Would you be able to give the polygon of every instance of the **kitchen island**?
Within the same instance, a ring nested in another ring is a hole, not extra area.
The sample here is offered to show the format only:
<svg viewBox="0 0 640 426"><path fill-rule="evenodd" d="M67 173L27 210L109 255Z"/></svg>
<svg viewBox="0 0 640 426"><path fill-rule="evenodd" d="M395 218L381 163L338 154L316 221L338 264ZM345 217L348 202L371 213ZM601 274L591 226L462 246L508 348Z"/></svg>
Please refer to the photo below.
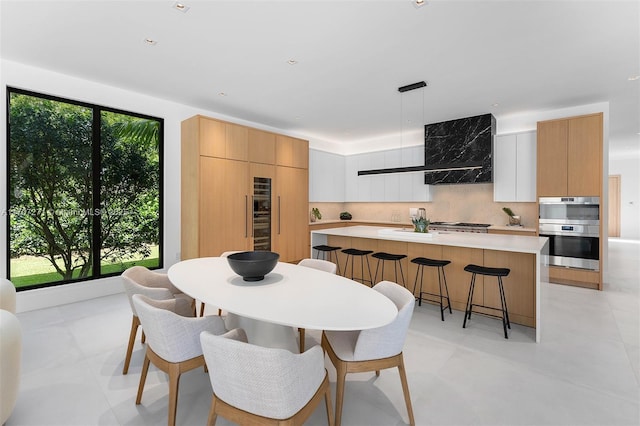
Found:
<svg viewBox="0 0 640 426"><path fill-rule="evenodd" d="M511 322L535 328L537 342L540 338L540 282L548 280L548 271L543 259L549 247L547 238L528 236L479 233L443 232L415 233L412 228L391 228L368 226L352 226L311 231L311 245L327 244L344 248L354 248L408 255L402 262L406 287L417 295L419 285L414 289L417 266L409 261L416 257L451 260L451 264L445 267L452 308L464 312L469 288L470 274L464 271L464 267L469 264L508 268L512 271L504 280L507 303ZM500 301L495 278L477 276L474 303L499 307ZM438 282L435 267L424 270L423 292L437 293ZM394 268L388 267L383 278L378 275L377 282L383 279L394 281ZM354 278L360 279L360 264L357 258L354 267ZM338 254L339 263L344 266L347 257L342 253ZM371 271L375 273L375 259L371 259ZM351 277L351 267L347 274ZM485 278L489 283L484 285ZM367 271L365 262L365 276Z"/></svg>

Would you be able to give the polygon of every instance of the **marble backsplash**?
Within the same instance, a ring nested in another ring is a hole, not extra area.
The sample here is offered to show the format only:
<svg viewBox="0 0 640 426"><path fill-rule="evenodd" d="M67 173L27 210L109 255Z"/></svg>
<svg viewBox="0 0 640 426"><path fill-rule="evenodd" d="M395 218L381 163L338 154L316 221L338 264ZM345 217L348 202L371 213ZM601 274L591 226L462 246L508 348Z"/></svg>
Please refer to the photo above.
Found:
<svg viewBox="0 0 640 426"><path fill-rule="evenodd" d="M516 215L521 216L521 222L524 227L535 227L538 215L536 203L506 203L493 201L493 184L466 184L462 185L454 185L432 186L432 202L385 203L381 202L310 203L309 210L313 207L318 207L322 215L322 220L337 220L341 211L349 211L353 216L353 220L369 220L389 222L410 222L409 215L409 209L422 207L426 209L427 217L432 221L442 221L484 223L495 225L508 225L508 216L502 211L502 207L510 207Z"/></svg>

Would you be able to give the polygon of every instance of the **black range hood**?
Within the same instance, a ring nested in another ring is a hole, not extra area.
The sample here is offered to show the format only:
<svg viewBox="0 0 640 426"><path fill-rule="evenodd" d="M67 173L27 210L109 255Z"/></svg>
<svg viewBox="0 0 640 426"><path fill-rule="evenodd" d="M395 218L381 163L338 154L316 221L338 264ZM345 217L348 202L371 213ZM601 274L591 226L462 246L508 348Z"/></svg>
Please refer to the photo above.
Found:
<svg viewBox="0 0 640 426"><path fill-rule="evenodd" d="M491 113L477 116L458 119L425 125L425 184L435 185L440 184L484 183L492 182L492 149L496 126L496 119Z"/></svg>

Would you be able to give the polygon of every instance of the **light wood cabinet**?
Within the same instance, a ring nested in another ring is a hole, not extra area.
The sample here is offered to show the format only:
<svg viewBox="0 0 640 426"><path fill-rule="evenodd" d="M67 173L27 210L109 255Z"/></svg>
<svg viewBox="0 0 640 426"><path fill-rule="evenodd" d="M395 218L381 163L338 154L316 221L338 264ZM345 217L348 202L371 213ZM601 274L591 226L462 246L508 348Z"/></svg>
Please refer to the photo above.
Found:
<svg viewBox="0 0 640 426"><path fill-rule="evenodd" d="M555 120L557 121L539 122L537 125L537 193L538 197L545 196L566 196L568 191L567 186L567 175L568 171L567 166L567 146L568 124L567 120Z"/></svg>
<svg viewBox="0 0 640 426"><path fill-rule="evenodd" d="M301 158L307 156L308 142L201 116L195 116L182 122L181 168L181 259L211 256L217 256L227 250L253 250L264 246L266 233L272 251L280 253L280 261L295 261L308 256L309 235L308 226L308 172L307 168L283 167L276 166L277 140L282 137L287 140L287 148L291 155L288 159L288 164L309 164ZM265 185L271 188L264 192Z"/></svg>
<svg viewBox="0 0 640 426"><path fill-rule="evenodd" d="M276 135L276 165L299 168L308 169L309 165L308 141L283 135Z"/></svg>
<svg viewBox="0 0 640 426"><path fill-rule="evenodd" d="M602 114L592 115L568 119L568 142L567 146L568 156L568 191L567 195L574 196L601 196L603 183L603 123Z"/></svg>
<svg viewBox="0 0 640 426"><path fill-rule="evenodd" d="M537 197L554 196L601 196L602 190L603 152L603 113L539 122L537 128Z"/></svg>
<svg viewBox="0 0 640 426"><path fill-rule="evenodd" d="M248 155L248 161L256 163L275 164L276 146L276 135L272 133L255 129L248 129L248 144L249 148Z"/></svg>
<svg viewBox="0 0 640 426"><path fill-rule="evenodd" d="M200 156L201 177L199 194L198 249L193 257L200 257L219 256L222 252L230 250L248 250L251 246L249 236L249 215L250 215L248 167L249 163L240 161L215 158ZM187 254L183 246L183 256Z"/></svg>
<svg viewBox="0 0 640 426"><path fill-rule="evenodd" d="M248 129L242 126L212 119L200 116L195 116L191 125L194 136L199 141L200 155L205 156L247 161L248 156Z"/></svg>
<svg viewBox="0 0 640 426"><path fill-rule="evenodd" d="M280 254L281 258L287 261L297 261L309 256L309 241L310 235L309 231L308 193L308 169L276 166L276 193L274 246ZM304 204L300 200L305 200Z"/></svg>

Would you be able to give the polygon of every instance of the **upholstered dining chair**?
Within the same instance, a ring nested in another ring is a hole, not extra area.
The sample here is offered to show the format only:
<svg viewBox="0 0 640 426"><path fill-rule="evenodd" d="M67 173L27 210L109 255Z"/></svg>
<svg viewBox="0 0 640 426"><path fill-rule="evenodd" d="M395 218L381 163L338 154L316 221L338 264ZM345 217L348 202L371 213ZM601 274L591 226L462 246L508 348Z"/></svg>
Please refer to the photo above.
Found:
<svg viewBox="0 0 640 426"><path fill-rule="evenodd" d="M375 371L377 376L381 370L394 367L398 367L410 424L415 425L414 419L402 352L406 335L412 315L415 302L415 298L413 294L401 285L388 281L381 281L372 288L393 301L398 309L398 314L395 320L385 326L369 330L355 331L323 331L322 345L336 369L337 374L336 397L336 425L339 426L341 422L346 374L352 372L360 372Z"/></svg>
<svg viewBox="0 0 640 426"><path fill-rule="evenodd" d="M301 354L294 354L287 350L261 347L247 343L246 333L241 329L234 329L223 335L218 336L209 332L203 332L200 337L205 359L210 368L209 376L213 391L212 400L207 425L214 426L218 415L240 425L302 425L314 411L324 397L329 425L333 425L333 417L329 381L324 365L323 349L318 345Z"/></svg>
<svg viewBox="0 0 640 426"><path fill-rule="evenodd" d="M324 271L330 273L335 274L337 270L337 265L332 262L320 259L305 258L301 260L297 265ZM300 353L304 352L305 344L305 340L306 330L303 328L298 328L299 332L299 349Z"/></svg>
<svg viewBox="0 0 640 426"><path fill-rule="evenodd" d="M123 370L123 374L127 374L131 358L137 332L140 322L131 297L136 294L142 294L152 299L163 300L177 298L186 300L195 308L195 301L190 297L181 292L173 285L166 274L152 271L143 266L134 266L124 271L121 275L124 288L128 298L132 313L132 320L130 333ZM145 334L143 329L141 339L143 344L145 341Z"/></svg>
<svg viewBox="0 0 640 426"><path fill-rule="evenodd" d="M300 261L298 265L312 268L316 269L335 274L337 270L337 265L332 262L320 259L305 258Z"/></svg>
<svg viewBox="0 0 640 426"><path fill-rule="evenodd" d="M242 252L237 250L235 251L226 251L222 253L221 253L220 257L227 257L232 254ZM204 316L205 308L205 303L201 301L200 308L200 312L199 314L201 317ZM222 315L222 310L218 308L218 316Z"/></svg>
<svg viewBox="0 0 640 426"><path fill-rule="evenodd" d="M137 294L132 298L142 326L146 333L148 341L136 399L136 405L140 404L150 363L169 375L169 391L168 426L174 426L176 420L179 378L182 373L200 367L206 367L200 343L200 333L206 331L216 334L222 334L226 332L223 319L219 316L193 317L193 309L187 301L181 299L153 300L143 295Z"/></svg>

